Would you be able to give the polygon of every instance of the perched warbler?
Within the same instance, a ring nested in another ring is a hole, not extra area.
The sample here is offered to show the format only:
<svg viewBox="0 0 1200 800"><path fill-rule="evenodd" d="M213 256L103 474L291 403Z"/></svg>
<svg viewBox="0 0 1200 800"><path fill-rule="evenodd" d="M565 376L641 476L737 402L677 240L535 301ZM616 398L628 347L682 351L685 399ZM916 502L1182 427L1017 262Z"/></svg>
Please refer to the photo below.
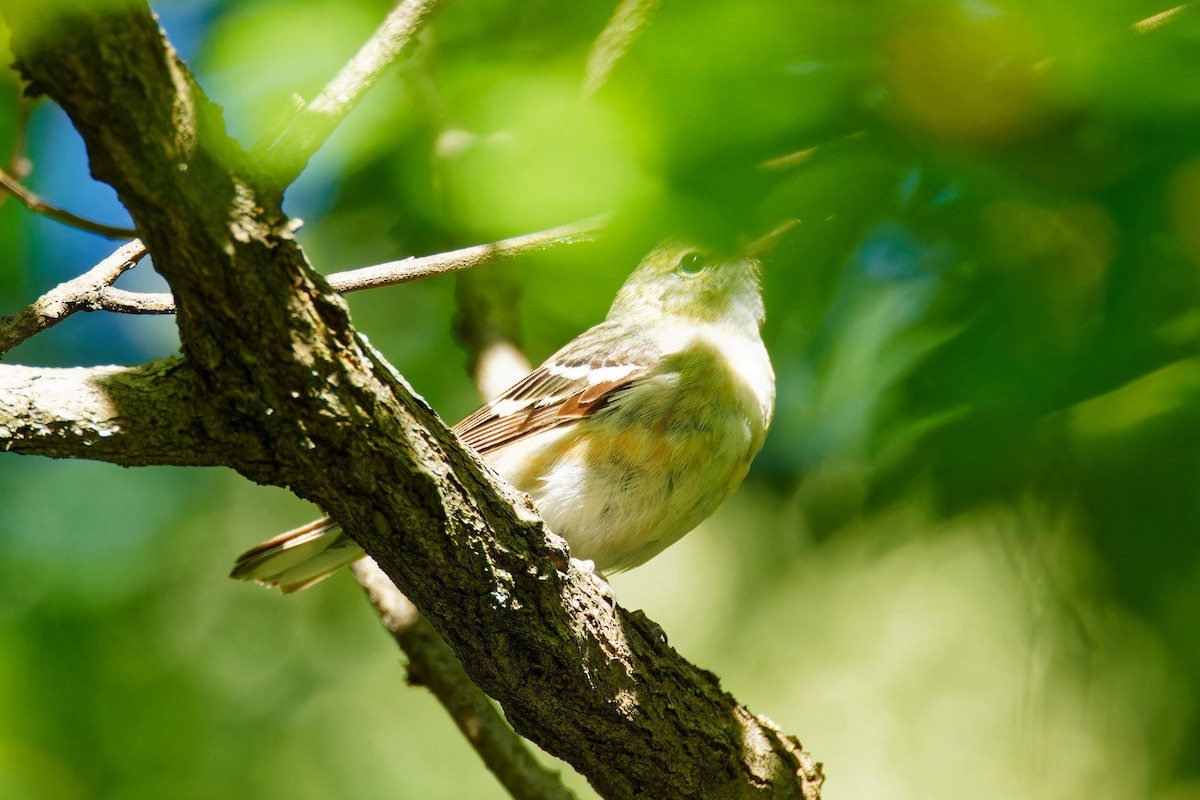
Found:
<svg viewBox="0 0 1200 800"><path fill-rule="evenodd" d="M517 383L452 428L461 441L481 454L502 478L531 496L549 528L567 540L573 558L593 562L599 572L621 571L643 564L707 518L738 487L763 443L774 410L775 376L759 332L764 316L756 258L782 234L782 228L758 241L739 257L722 261L686 244L667 242L649 253L621 287L605 320L577 337ZM277 585L286 593L305 588L365 555L331 518L324 518L282 534L240 556L231 577Z"/></svg>

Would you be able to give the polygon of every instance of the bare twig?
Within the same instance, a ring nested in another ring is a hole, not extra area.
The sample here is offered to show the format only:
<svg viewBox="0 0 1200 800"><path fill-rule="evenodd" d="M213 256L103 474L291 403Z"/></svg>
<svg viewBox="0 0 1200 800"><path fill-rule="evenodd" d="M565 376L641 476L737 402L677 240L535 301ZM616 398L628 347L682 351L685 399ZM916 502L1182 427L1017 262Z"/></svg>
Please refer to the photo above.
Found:
<svg viewBox="0 0 1200 800"><path fill-rule="evenodd" d="M109 287L120 274L136 265L146 254L146 249L140 240L135 240L123 246L83 275L61 284L16 314L8 317L0 318L0 357L18 344L51 327L77 311L102 308L98 299L102 290Z"/></svg>
<svg viewBox="0 0 1200 800"><path fill-rule="evenodd" d="M613 68L630 48L648 22L649 18L658 7L660 0L622 0L605 27L594 43L586 63L583 91L585 97L593 95L606 81Z"/></svg>
<svg viewBox="0 0 1200 800"><path fill-rule="evenodd" d="M331 274L325 278L334 290L345 293L414 281L442 274L469 269L488 263L544 250L554 246L590 240L595 232L608 220L605 215L543 231L429 256L405 259ZM110 311L134 314L170 314L175 312L174 300L169 293L134 293L109 287L98 288L95 307Z"/></svg>
<svg viewBox="0 0 1200 800"><path fill-rule="evenodd" d="M39 196L27 188L5 170L0 169L0 186L15 197L32 212L36 213L77 228L115 239L137 237L137 231L132 229L108 225L83 218L48 203Z"/></svg>
<svg viewBox="0 0 1200 800"><path fill-rule="evenodd" d="M439 9L444 0L402 0L355 55L324 88L318 96L302 110L273 146L275 176L281 185L287 185L299 175L314 152L321 147L344 117L351 111L367 90L371 88L390 64L413 39L423 22Z"/></svg>
<svg viewBox="0 0 1200 800"><path fill-rule="evenodd" d="M574 795L563 786L557 774L539 764L527 745L497 712L487 696L470 681L457 658L433 628L371 559L365 557L353 565L354 576L367 594L384 627L409 658L408 670L410 683L427 687L445 708L461 731L508 792L518 800L573 800Z"/></svg>
<svg viewBox="0 0 1200 800"><path fill-rule="evenodd" d="M137 315L167 315L176 313L174 297L170 292L156 293L133 292L110 286L98 287L95 300L95 305L81 310L100 310Z"/></svg>
<svg viewBox="0 0 1200 800"><path fill-rule="evenodd" d="M175 314L176 306L171 293L137 293L116 288L112 284L120 274L136 265L147 253L139 239L123 246L87 273L60 285L15 315L0 319L0 357L25 340L58 323L75 312L100 310L137 315ZM564 244L586 241L607 221L607 217L596 217L548 230L420 258L412 258L332 274L326 279L335 290L344 293L413 281L441 274L463 270Z"/></svg>
<svg viewBox="0 0 1200 800"><path fill-rule="evenodd" d="M331 274L327 279L332 287L342 293L413 281L451 272L474 268L483 264L544 250L559 245L591 240L595 232L607 222L608 216L599 216L551 229L426 257L405 259L368 267Z"/></svg>

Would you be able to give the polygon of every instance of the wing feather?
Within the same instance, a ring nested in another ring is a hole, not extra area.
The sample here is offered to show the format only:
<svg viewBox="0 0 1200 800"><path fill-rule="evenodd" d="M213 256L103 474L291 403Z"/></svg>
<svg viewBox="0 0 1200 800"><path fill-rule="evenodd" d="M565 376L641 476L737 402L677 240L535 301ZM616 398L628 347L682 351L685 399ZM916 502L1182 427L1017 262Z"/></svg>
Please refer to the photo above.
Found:
<svg viewBox="0 0 1200 800"><path fill-rule="evenodd" d="M657 350L649 341L633 339L610 323L602 323L576 339L496 398L461 421L453 429L463 442L482 454L539 432L578 420L604 408L614 395L648 372L656 360Z"/></svg>

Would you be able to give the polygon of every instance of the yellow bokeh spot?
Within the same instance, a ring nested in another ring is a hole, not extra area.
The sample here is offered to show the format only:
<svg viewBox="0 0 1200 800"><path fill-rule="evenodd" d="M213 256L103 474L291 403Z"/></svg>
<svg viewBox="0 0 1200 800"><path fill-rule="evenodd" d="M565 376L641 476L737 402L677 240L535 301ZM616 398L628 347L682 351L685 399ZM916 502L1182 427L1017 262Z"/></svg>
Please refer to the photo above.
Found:
<svg viewBox="0 0 1200 800"><path fill-rule="evenodd" d="M1200 159L1195 159L1182 165L1175 170L1170 180L1167 199L1170 214L1184 248L1195 265L1200 266Z"/></svg>
<svg viewBox="0 0 1200 800"><path fill-rule="evenodd" d="M1029 290L1030 311L1048 318L1061 341L1074 339L1098 313L1098 305L1109 269L1118 252L1117 227L1105 209L1096 203L1037 204L1023 199L1008 199L992 203L982 213L990 254Z"/></svg>
<svg viewBox="0 0 1200 800"><path fill-rule="evenodd" d="M888 87L892 113L906 123L941 138L969 142L987 143L1007 141L1034 130L1047 111L1042 94L1039 66L1044 60L1031 29L1010 13L977 20L961 12L913 18L894 27L885 47L888 58L884 80Z"/></svg>

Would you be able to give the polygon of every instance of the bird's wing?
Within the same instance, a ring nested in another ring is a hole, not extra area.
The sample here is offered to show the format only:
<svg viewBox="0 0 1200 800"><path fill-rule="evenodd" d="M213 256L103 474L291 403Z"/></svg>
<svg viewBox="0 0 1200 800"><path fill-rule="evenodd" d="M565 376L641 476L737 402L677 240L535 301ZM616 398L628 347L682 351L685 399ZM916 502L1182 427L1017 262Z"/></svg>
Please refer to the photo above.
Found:
<svg viewBox="0 0 1200 800"><path fill-rule="evenodd" d="M463 442L482 454L544 430L566 424L599 411L618 393L635 380L647 374L657 359L658 351L649 341L634 337L608 323L603 323L581 335L499 396L457 424L453 429Z"/></svg>

